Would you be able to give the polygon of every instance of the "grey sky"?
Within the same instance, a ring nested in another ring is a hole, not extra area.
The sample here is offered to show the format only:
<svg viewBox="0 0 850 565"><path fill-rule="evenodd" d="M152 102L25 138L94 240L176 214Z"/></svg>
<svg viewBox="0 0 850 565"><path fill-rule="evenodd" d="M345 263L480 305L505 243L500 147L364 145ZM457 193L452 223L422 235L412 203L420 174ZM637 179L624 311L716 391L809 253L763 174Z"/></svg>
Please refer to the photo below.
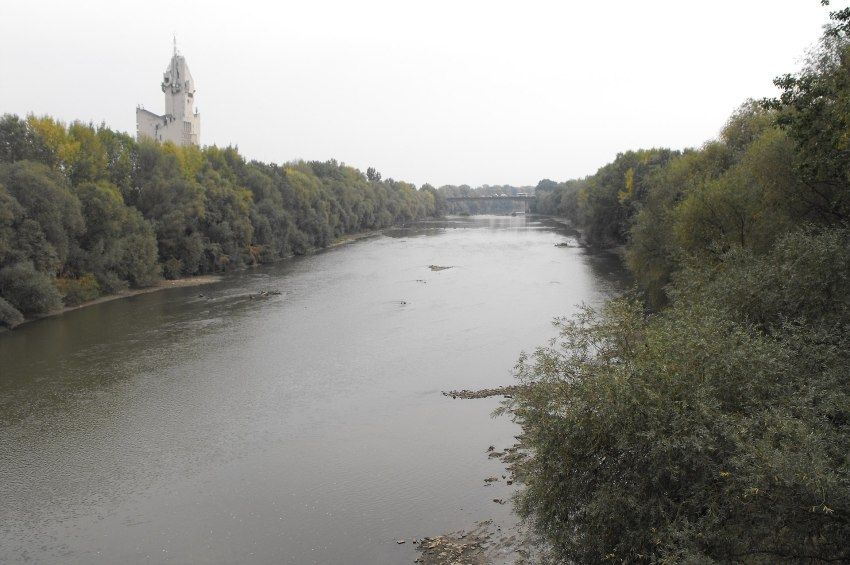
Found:
<svg viewBox="0 0 850 565"><path fill-rule="evenodd" d="M817 40L829 12L815 0L762 0L575 2L427 1L312 1L308 2L204 1L87 2L3 0L0 10L0 112L48 114L63 120L105 121L110 127L134 133L136 103L162 113L161 75L169 61L173 32L195 78L203 144L236 144L246 157L278 162L335 158L363 169L371 164L387 176L422 184L534 184L543 177L561 180L587 175L623 150L651 146L691 147L715 136L729 114L746 98L773 95L772 77L798 68L805 50Z"/></svg>

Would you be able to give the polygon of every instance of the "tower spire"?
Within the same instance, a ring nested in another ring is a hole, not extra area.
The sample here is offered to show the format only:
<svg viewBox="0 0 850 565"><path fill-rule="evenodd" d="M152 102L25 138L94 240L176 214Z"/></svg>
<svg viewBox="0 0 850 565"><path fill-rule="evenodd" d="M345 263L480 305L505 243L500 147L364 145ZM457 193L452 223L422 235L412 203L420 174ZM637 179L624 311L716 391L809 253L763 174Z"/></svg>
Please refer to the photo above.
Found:
<svg viewBox="0 0 850 565"><path fill-rule="evenodd" d="M150 137L159 141L171 141L179 145L199 145L200 117L198 111L193 111L195 90L194 82L185 58L179 54L175 31L173 35L173 54L168 66L163 74L163 78L160 86L165 96L165 114L160 116L141 109L137 110L137 129L140 136Z"/></svg>

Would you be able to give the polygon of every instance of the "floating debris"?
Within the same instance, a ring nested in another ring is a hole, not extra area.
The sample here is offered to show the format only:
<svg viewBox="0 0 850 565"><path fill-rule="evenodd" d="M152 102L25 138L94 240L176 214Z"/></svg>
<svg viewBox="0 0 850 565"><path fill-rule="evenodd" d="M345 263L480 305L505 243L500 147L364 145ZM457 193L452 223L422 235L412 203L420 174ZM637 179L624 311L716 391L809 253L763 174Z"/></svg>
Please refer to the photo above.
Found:
<svg viewBox="0 0 850 565"><path fill-rule="evenodd" d="M484 544L490 541L493 533L488 530L491 522L487 521L479 524L471 533L463 531L441 536L422 538L418 546L421 556L414 562L438 565L454 563L473 563L477 564L485 562Z"/></svg>
<svg viewBox="0 0 850 565"><path fill-rule="evenodd" d="M522 525L512 526L505 531L491 520L475 523L473 528L439 536L421 538L417 549L421 555L414 562L426 565L448 565L452 564L481 565L496 563L515 563L519 565L527 565L531 563L550 563L544 559L542 548L536 545L532 532Z"/></svg>
<svg viewBox="0 0 850 565"><path fill-rule="evenodd" d="M251 294L247 297L251 300L253 300L256 298L267 298L267 297L280 295L283 293L279 290L275 289L269 290L262 290L256 294Z"/></svg>
<svg viewBox="0 0 850 565"><path fill-rule="evenodd" d="M510 397L521 387L517 385L510 385L490 389L472 390L462 389L464 390L443 391L442 394L455 399L459 398L464 399L474 399L485 398L495 396L501 396Z"/></svg>
<svg viewBox="0 0 850 565"><path fill-rule="evenodd" d="M441 271L453 268L453 266L445 266L433 265L429 265L429 269L432 271Z"/></svg>

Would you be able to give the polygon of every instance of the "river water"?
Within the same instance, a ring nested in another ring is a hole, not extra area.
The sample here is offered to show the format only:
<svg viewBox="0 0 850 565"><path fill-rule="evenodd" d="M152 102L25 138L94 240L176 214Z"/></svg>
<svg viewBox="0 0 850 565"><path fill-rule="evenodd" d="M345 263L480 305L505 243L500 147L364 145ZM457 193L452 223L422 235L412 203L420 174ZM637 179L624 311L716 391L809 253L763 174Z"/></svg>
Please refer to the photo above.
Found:
<svg viewBox="0 0 850 565"><path fill-rule="evenodd" d="M212 285L168 290L105 303L34 322L0 336L0 563L411 563L416 556L412 544L394 542L465 528L482 519L510 520L510 505L495 505L492 498L511 496L503 481L485 488L483 478L504 472L485 452L488 446L507 447L518 430L508 419L489 417L499 399L451 400L439 391L512 384L511 369L520 353L553 338L552 317L570 314L580 302L597 303L618 289L623 276L616 259L577 247L555 247L556 242L575 242L576 234L552 221L521 217L481 216L420 223L313 255L231 275ZM282 294L253 300L247 295L274 288ZM453 268L431 271L430 264Z"/></svg>

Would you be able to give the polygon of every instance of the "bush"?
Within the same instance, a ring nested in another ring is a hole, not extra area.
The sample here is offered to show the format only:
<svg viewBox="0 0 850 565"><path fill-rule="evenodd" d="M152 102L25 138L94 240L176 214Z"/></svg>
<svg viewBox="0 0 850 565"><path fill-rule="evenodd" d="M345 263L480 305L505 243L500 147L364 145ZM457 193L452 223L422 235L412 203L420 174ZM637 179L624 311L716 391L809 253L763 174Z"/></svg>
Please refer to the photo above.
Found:
<svg viewBox="0 0 850 565"><path fill-rule="evenodd" d="M173 280L181 277L183 273L182 272L182 262L177 259L172 257L164 262L163 267L163 276L167 279Z"/></svg>
<svg viewBox="0 0 850 565"><path fill-rule="evenodd" d="M60 294L49 276L36 270L31 263L19 263L0 269L0 294L14 307L25 315L41 314L61 308L62 304Z"/></svg>
<svg viewBox="0 0 850 565"><path fill-rule="evenodd" d="M15 308L0 296L0 326L4 326L10 329L14 329L18 325L24 321L23 315Z"/></svg>
<svg viewBox="0 0 850 565"><path fill-rule="evenodd" d="M92 300L96 298L100 295L100 288L97 280L92 273L88 273L77 279L71 278L56 278L56 285L63 297L63 300L66 305L78 305L84 302Z"/></svg>
<svg viewBox="0 0 850 565"><path fill-rule="evenodd" d="M850 512L850 433L850 388L847 381L848 340L840 334L813 331L798 325L771 335L724 318L714 306L694 300L647 319L637 303L621 300L610 302L600 314L587 309L577 320L560 321L560 340L521 359L516 372L526 387L507 406L523 429L515 473L525 487L517 499L518 512L532 520L550 543L557 557L567 562L796 562L810 560L847 560L850 525L845 518Z"/></svg>
<svg viewBox="0 0 850 565"><path fill-rule="evenodd" d="M723 255L720 264L708 270L697 262L690 263L675 277L676 283L671 292L679 301L710 300L714 308L723 312L726 317L748 324L754 324L767 331L778 329L789 320L813 326L823 324L835 325L850 322L850 231L846 228L830 228L819 230L798 230L782 236L771 251L763 256L748 250L736 248Z"/></svg>

